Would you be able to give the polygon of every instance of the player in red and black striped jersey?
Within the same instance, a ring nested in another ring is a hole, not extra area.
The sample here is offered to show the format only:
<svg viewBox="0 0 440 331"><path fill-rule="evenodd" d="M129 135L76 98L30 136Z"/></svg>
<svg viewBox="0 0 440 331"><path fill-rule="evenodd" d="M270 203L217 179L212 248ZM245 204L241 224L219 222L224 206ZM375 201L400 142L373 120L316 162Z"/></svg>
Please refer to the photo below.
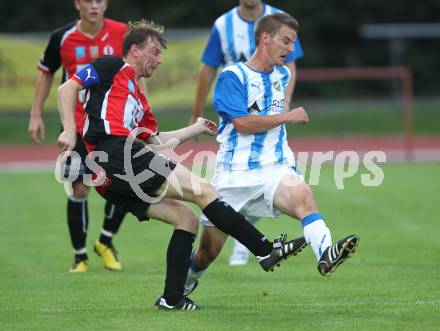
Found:
<svg viewBox="0 0 440 331"><path fill-rule="evenodd" d="M108 136L130 136L138 127L147 128L146 132L139 133L138 137L142 140L146 140L152 135L156 135L158 131L157 122L155 117L151 111L147 100L137 83L136 70L133 66L126 64L122 59L112 56L104 56L86 67L71 78L88 90L87 103L85 109L86 116L83 128L83 135L84 139L88 144L95 145L104 139Z"/></svg>
<svg viewBox="0 0 440 331"><path fill-rule="evenodd" d="M167 42L162 38L163 27L144 21L130 23L123 47L124 60L113 57L102 57L84 68L60 87L58 93L59 109L64 129L57 140L61 152L73 150L76 140L74 111L76 92L86 89L87 93L86 118L83 130L84 139L93 153L88 156L94 165L95 180L98 192L106 199L116 204L122 209L130 212L142 220L152 218L174 225L175 229L169 243L167 255L167 272L164 292L155 303L158 308L173 310L194 310L199 307L183 294L193 242L198 229L198 221L193 212L181 201L189 201L198 205L206 216L216 227L240 241L256 256L264 270L269 271L299 250L295 240L288 242L281 240L273 244L241 215L220 199L217 191L208 183L195 176L185 167L157 153L154 149L175 142L174 146L203 133L216 134L216 126L213 122L200 118L193 125L171 132L158 132L157 122L144 96L137 85L142 77L150 77L161 63L161 52Z"/></svg>
<svg viewBox="0 0 440 331"><path fill-rule="evenodd" d="M89 36L82 31L78 22L73 22L53 32L46 49L40 60L38 67L42 72L51 74L55 73L62 65L63 69L62 83L73 76L75 73L91 62L104 55L111 55L122 56L122 43L123 37L127 29L126 24L115 21L104 17L102 29L94 37ZM82 127L82 122L84 95L80 94L78 98L76 116L77 130L79 133Z"/></svg>
<svg viewBox="0 0 440 331"><path fill-rule="evenodd" d="M44 123L41 116L42 109L52 85L55 72L61 67L63 71L62 83L73 76L78 71L89 63L103 55L109 55L122 56L123 37L127 30L127 24L104 18L104 13L107 7L107 0L75 0L74 4L79 13L80 20L57 29L52 33L48 44L40 60L38 67L41 72L36 85L35 97L30 116L29 131L32 138L36 143L41 143L40 137L44 139ZM81 139L77 139L77 143L74 150L80 155L83 163L80 167L78 180L73 183L73 195L68 197L67 210L67 218L70 235L75 257L74 266L69 270L73 272L87 271L88 259L86 248L86 239L88 224L88 208L87 204L88 188L82 181L82 176L87 169L84 164L87 151ZM95 250L103 258L104 266L111 270L120 270L121 266L112 243L112 237L118 231L125 214L112 204L107 202L105 208L105 217L99 240L95 244ZM79 93L76 103L76 133L81 134L84 113L83 109L84 93ZM71 160L69 157L66 171L72 170Z"/></svg>

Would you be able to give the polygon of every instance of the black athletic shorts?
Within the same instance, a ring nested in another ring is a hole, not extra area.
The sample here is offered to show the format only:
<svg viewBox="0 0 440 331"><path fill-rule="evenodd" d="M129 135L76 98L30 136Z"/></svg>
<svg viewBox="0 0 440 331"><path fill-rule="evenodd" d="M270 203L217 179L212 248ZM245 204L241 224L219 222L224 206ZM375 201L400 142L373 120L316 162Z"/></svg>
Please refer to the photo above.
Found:
<svg viewBox="0 0 440 331"><path fill-rule="evenodd" d="M77 132L76 144L72 152L72 155L67 158L61 169L63 175L63 179L74 183L77 182L82 181L85 174L90 174L92 173L85 163L85 160L88 154L88 152L84 143L81 136Z"/></svg>
<svg viewBox="0 0 440 331"><path fill-rule="evenodd" d="M130 138L115 136L109 136L95 146L94 155L95 162L105 171L105 179L103 180L103 173L98 171L93 170L97 175L97 180L102 179L104 184L96 187L97 191L107 200L114 204L124 211L133 213L140 221L147 220L146 212L150 204L154 202L155 194L175 168L177 164L173 161L146 148L142 142L138 141L134 141ZM108 157L107 161L100 160L97 155L103 151ZM124 155L124 148L127 140L129 148L125 148L127 156ZM138 152L141 155L135 156Z"/></svg>

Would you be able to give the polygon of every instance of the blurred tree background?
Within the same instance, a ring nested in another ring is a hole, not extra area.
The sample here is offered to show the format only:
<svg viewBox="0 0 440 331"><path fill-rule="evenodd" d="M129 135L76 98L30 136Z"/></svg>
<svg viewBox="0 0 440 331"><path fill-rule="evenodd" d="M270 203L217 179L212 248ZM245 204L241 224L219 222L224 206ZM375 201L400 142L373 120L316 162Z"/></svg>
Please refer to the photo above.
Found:
<svg viewBox="0 0 440 331"><path fill-rule="evenodd" d="M389 40L364 40L358 31L362 24L381 23L430 23L438 21L440 17L440 0L427 0L415 2L411 0L372 0L368 1L356 0L347 1L342 0L324 1L315 0L299 1L274 0L267 3L287 11L300 21L300 36L306 55L299 63L299 67L338 67L361 66L383 66L390 65ZM107 16L122 21L133 20L144 17L157 21L169 28L209 28L216 17L238 4L237 0L207 1L188 0L182 1L165 0L159 1L127 0L110 0ZM19 0L14 1L0 0L0 32L23 32L48 31L77 18L77 14L71 0L41 0L37 1ZM410 68L414 76L416 94L432 95L440 91L437 75L440 71L440 43L437 37L430 39L405 39L402 64Z"/></svg>
<svg viewBox="0 0 440 331"><path fill-rule="evenodd" d="M359 31L363 24L396 23L437 23L440 17L440 0L427 0L416 2L411 0L329 1L310 0L306 1L268 0L268 3L286 11L300 21L300 36L305 56L297 62L300 74L302 68L389 66L393 63L408 67L412 72L415 92L414 125L416 133L437 133L440 116L439 81L437 77L440 72L440 37L405 39L401 42L401 57L391 57L391 42L386 39L365 39ZM156 1L126 0L110 0L106 16L124 22L141 18L148 18L165 25L172 33L166 35L169 40L169 49L164 52L164 62L158 73L149 80L149 98L161 125L170 126L160 129L167 131L187 124L194 97L201 56L210 28L217 17L238 4L238 0L206 1L187 0L183 1L168 0ZM28 116L33 99L35 83L37 75L36 64L46 45L50 31L76 19L78 15L73 5L74 0L0 0L0 130L2 134L0 142L28 142L27 134ZM397 83L389 80L379 81L321 81L309 82L302 80L295 89L295 102L306 107L313 115L313 125L292 128L294 134L402 133L402 106ZM56 90L60 77L59 71L52 91L45 105L46 134L49 141L55 141L59 131L59 120L56 110ZM211 105L208 101L206 116L212 119L217 119Z"/></svg>

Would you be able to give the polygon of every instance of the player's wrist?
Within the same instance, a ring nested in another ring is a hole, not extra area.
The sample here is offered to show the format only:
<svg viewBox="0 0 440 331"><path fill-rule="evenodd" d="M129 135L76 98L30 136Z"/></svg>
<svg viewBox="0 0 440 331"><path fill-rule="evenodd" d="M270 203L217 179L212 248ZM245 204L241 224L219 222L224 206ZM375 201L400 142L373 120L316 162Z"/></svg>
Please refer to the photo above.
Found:
<svg viewBox="0 0 440 331"><path fill-rule="evenodd" d="M41 111L39 110L32 109L30 113L30 116L34 118L41 118Z"/></svg>
<svg viewBox="0 0 440 331"><path fill-rule="evenodd" d="M203 109L200 107L197 106L193 108L192 113L192 117L196 119L199 117L201 117L203 114Z"/></svg>
<svg viewBox="0 0 440 331"><path fill-rule="evenodd" d="M206 126L205 125L204 120L199 120L199 117L198 117L193 120L195 121L193 125L194 131L194 136L197 136L206 132L207 130Z"/></svg>
<svg viewBox="0 0 440 331"><path fill-rule="evenodd" d="M203 127L202 122L197 120L199 118L195 118L194 121L195 122L191 125L194 135L198 135L202 133L203 133L204 129L204 125Z"/></svg>
<svg viewBox="0 0 440 331"><path fill-rule="evenodd" d="M280 117L280 123L278 125L286 124L290 123L290 119L288 114L289 113L285 112L279 115Z"/></svg>
<svg viewBox="0 0 440 331"><path fill-rule="evenodd" d="M76 128L73 126L67 126L63 125L64 129L64 133L65 132L69 134L76 134Z"/></svg>

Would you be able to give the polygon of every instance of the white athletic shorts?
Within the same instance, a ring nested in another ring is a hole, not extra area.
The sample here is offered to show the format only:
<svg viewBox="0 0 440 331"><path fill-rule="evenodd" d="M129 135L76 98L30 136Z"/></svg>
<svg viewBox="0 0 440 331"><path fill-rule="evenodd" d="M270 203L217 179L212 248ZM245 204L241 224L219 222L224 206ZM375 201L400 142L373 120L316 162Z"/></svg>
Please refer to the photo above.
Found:
<svg viewBox="0 0 440 331"><path fill-rule="evenodd" d="M274 195L277 188L283 177L287 174L292 174L299 180L303 181L303 177L296 168L285 164L278 164L250 170L225 171L216 169L215 173L210 182L217 190L220 194L222 200L226 202L238 212L239 212L249 221L255 221L263 217L277 217L282 213L274 207L273 202ZM214 226L206 217L203 213L200 217L200 224L207 226Z"/></svg>

